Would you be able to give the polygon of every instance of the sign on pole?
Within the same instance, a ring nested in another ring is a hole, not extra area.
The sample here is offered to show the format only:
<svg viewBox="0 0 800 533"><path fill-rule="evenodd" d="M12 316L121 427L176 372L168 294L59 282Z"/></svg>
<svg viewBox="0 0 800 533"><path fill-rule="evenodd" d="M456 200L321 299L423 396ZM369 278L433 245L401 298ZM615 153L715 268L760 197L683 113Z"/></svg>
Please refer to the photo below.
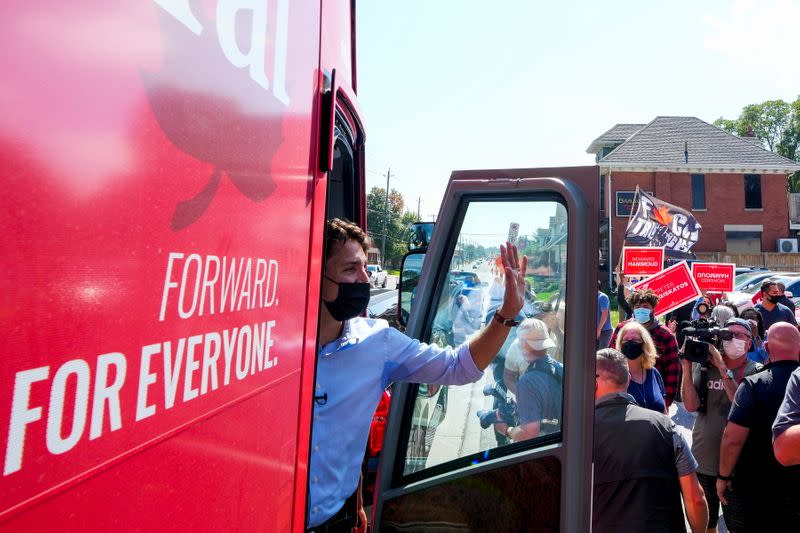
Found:
<svg viewBox="0 0 800 533"><path fill-rule="evenodd" d="M651 276L657 274L663 269L665 252L663 247L629 247L627 246L623 248L623 271L626 276Z"/></svg>
<svg viewBox="0 0 800 533"><path fill-rule="evenodd" d="M699 297L701 293L693 277L690 269L686 261L683 261L663 270L657 274L634 285L632 289L637 290L650 289L659 296L659 301L654 313L657 317L663 315Z"/></svg>
<svg viewBox="0 0 800 533"><path fill-rule="evenodd" d="M734 289L735 264L731 263L702 263L696 262L692 264L692 274L699 288L704 291L709 292L732 292Z"/></svg>
<svg viewBox="0 0 800 533"><path fill-rule="evenodd" d="M519 223L511 222L509 226L508 238L507 241L513 244L515 244L517 240L520 225Z"/></svg>

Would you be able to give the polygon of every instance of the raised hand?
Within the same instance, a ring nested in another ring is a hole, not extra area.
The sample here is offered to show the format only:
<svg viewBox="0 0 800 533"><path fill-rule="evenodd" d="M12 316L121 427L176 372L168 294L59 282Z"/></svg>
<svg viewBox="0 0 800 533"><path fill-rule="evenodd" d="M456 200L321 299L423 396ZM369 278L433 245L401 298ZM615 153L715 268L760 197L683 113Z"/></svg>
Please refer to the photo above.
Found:
<svg viewBox="0 0 800 533"><path fill-rule="evenodd" d="M522 308L524 303L525 281L525 275L527 268L527 257L524 256L520 259L517 247L509 242L500 246L501 261L505 274L505 290L503 303L499 312L502 317L509 318L515 318Z"/></svg>

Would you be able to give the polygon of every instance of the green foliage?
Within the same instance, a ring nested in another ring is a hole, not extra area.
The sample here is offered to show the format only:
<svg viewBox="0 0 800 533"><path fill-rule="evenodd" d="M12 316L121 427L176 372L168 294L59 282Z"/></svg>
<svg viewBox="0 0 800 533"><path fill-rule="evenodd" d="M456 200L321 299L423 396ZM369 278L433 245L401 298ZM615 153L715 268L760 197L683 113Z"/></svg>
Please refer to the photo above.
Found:
<svg viewBox="0 0 800 533"><path fill-rule="evenodd" d="M384 261L389 262L400 258L407 250L407 243L410 236L409 224L416 222L416 215L410 212L405 211L405 203L401 194L394 189L390 191L388 198L388 211L386 201L386 190L379 187L373 187L369 192L367 198L367 231L375 247L381 248L384 242L384 214L387 213L386 222L385 256Z"/></svg>
<svg viewBox="0 0 800 533"><path fill-rule="evenodd" d="M781 100L771 100L758 104L751 104L744 107L738 119L731 120L720 117L713 124L728 132L743 137L749 130L753 132L769 150L773 151L780 155L796 161L800 161L800 96L791 104ZM789 191L794 192L800 192L800 172L795 172L789 179Z"/></svg>

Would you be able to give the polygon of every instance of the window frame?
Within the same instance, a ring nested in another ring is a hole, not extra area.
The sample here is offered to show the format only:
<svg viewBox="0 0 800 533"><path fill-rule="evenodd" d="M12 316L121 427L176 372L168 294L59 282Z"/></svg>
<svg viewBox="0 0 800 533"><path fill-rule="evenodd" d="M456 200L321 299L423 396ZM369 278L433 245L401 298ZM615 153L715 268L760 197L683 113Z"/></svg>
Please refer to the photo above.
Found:
<svg viewBox="0 0 800 533"><path fill-rule="evenodd" d="M691 185L692 201L691 199L692 210L707 210L706 198L705 175L706 174L694 173L690 175Z"/></svg>
<svg viewBox="0 0 800 533"><path fill-rule="evenodd" d="M550 449L554 446L562 446L564 439L565 413L565 388L562 388L562 414L561 429L557 432L522 441L494 447L462 457L457 457L441 463L412 472L405 473L414 408L417 398L419 384L411 384L403 410L404 416L400 426L393 476L396 485L410 484L448 473L483 462L534 449ZM532 191L529 193L508 195L485 193L466 193L459 202L456 215L446 245L446 254L442 255L442 263L449 267L438 270L435 282L435 290L431 300L436 304L425 310L423 334L419 338L424 342L429 342L432 336L434 322L443 292L449 289L445 283L449 274L456 243L461 232L469 205L478 202L538 202L551 201L561 205L566 213L568 240L570 215L568 201L557 192ZM565 385L567 368L567 340L565 335L564 344ZM568 265L563 279L566 286L569 272ZM564 323L568 322L568 309L565 309ZM569 252L567 252L567 264L569 265Z"/></svg>
<svg viewBox="0 0 800 533"><path fill-rule="evenodd" d="M761 179L761 174L743 174L744 194L744 209L763 209L763 197ZM749 193L748 189L753 189L753 191ZM755 201L757 199L757 206ZM757 187L757 193L755 190ZM757 197L753 196L757 194Z"/></svg>

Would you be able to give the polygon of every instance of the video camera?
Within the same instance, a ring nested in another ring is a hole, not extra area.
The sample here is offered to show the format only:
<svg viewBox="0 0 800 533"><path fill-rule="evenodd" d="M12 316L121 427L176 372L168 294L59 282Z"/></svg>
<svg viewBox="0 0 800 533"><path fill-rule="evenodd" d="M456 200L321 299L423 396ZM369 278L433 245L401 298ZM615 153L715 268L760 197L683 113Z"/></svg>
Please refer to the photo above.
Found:
<svg viewBox="0 0 800 533"><path fill-rule="evenodd" d="M482 410L477 412L481 427L485 429L494 424L503 422L509 426L515 426L519 424L518 419L516 405L513 399L509 398L506 392L495 384L489 384L484 387L483 392L484 396L492 396L498 400L496 409L490 410Z"/></svg>
<svg viewBox="0 0 800 533"><path fill-rule="evenodd" d="M685 337L685 343L682 357L692 362L703 364L707 362L709 355L709 346L712 345L720 349L722 340L729 340L733 338L732 332L727 328L721 327L712 319L701 318L690 322L687 321L682 329L682 333Z"/></svg>

